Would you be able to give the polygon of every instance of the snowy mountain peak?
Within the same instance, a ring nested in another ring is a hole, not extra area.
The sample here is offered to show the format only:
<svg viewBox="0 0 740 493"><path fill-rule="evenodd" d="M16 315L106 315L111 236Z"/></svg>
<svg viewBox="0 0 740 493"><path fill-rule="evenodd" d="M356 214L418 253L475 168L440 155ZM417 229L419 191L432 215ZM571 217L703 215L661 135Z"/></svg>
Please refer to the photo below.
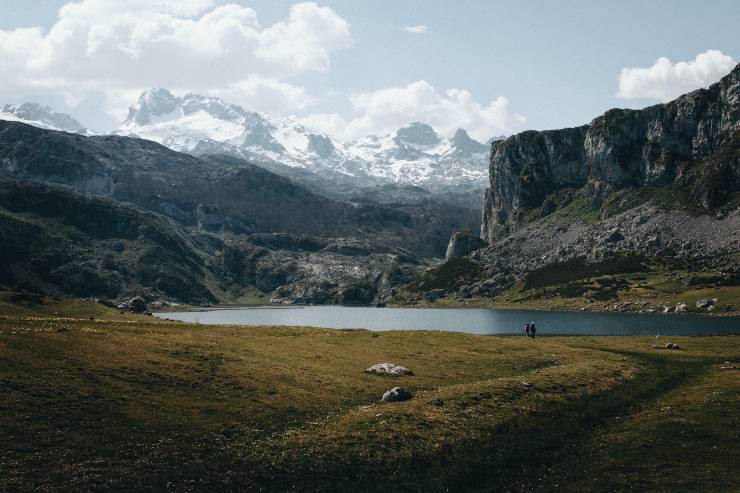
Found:
<svg viewBox="0 0 740 493"><path fill-rule="evenodd" d="M88 134L92 133L71 116L64 113L59 113L46 106L35 103L24 103L19 106L7 104L0 111L0 119L6 120L19 121L43 128L54 130L58 130L73 133Z"/></svg>
<svg viewBox="0 0 740 493"><path fill-rule="evenodd" d="M228 104L218 97L206 96L194 93L189 93L182 98L181 103L183 114L188 115L199 111L203 111L216 118L223 120L232 121L243 120L251 115L241 107L237 105Z"/></svg>
<svg viewBox="0 0 740 493"><path fill-rule="evenodd" d="M166 89L160 88L156 88L143 92L139 98L138 103L130 108L128 117L124 125L145 125L153 122L156 118L164 116L175 111L179 105L179 100L170 92Z"/></svg>
<svg viewBox="0 0 740 493"><path fill-rule="evenodd" d="M440 138L431 126L420 122L413 122L399 129L396 133L396 141L403 144L420 145L430 146L438 144L440 142Z"/></svg>
<svg viewBox="0 0 740 493"><path fill-rule="evenodd" d="M455 133L451 141L452 147L453 147L452 154L461 157L469 157L476 154L487 153L489 147L471 138L465 130L460 128Z"/></svg>

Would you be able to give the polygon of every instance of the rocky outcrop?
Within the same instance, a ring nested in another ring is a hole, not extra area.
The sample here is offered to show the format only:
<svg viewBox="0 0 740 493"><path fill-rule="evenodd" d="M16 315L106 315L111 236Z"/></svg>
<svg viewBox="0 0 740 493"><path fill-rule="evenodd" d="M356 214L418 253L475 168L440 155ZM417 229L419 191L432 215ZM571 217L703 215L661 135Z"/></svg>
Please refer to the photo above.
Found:
<svg viewBox="0 0 740 493"><path fill-rule="evenodd" d="M458 230L452 233L445 256L446 260L455 257L463 257L485 246L485 242L479 238L476 234L469 230Z"/></svg>
<svg viewBox="0 0 740 493"><path fill-rule="evenodd" d="M389 297L392 288L413 278L419 268L419 261L407 250L386 248L372 243L349 239L331 239L308 236L280 234L261 234L228 241L224 247L221 270L223 279L233 286L235 280L237 286L252 285L269 296L272 303L295 304L322 304L367 305L375 300Z"/></svg>
<svg viewBox="0 0 740 493"><path fill-rule="evenodd" d="M124 311L129 311L135 313L143 313L147 310L147 305L146 300L139 296L134 297L125 299L120 302L117 306L118 309Z"/></svg>
<svg viewBox="0 0 740 493"><path fill-rule="evenodd" d="M376 364L368 368L365 372L378 375L401 376L405 375L412 376L413 372L407 368L402 366L396 365L392 363L384 362L386 363L382 363Z"/></svg>
<svg viewBox="0 0 740 493"><path fill-rule="evenodd" d="M492 145L490 165L490 188L486 191L483 215L482 237L492 243L529 221L545 216L577 197L598 205L616 191L634 187L674 187L687 192L691 200L709 210L721 206L740 186L740 65L718 83L682 96L671 102L639 110L613 109L581 127L541 132L524 132Z"/></svg>

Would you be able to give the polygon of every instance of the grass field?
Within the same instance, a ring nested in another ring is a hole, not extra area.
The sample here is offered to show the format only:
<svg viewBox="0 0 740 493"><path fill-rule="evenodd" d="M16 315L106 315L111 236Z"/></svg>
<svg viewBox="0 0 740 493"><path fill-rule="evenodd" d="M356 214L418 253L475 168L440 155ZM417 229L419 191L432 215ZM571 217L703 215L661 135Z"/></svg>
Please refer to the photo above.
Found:
<svg viewBox="0 0 740 493"><path fill-rule="evenodd" d="M276 327L242 327L190 325L122 314L98 304L45 300L43 305L0 298L0 491L150 490L201 491L259 490L338 491L737 491L740 477L740 338L731 336L674 338L681 350L653 349L651 337L549 337L535 340L437 332L374 332ZM365 368L384 360L410 367L416 375L393 378L365 374ZM401 403L379 403L381 393L399 384L414 392L414 399Z"/></svg>

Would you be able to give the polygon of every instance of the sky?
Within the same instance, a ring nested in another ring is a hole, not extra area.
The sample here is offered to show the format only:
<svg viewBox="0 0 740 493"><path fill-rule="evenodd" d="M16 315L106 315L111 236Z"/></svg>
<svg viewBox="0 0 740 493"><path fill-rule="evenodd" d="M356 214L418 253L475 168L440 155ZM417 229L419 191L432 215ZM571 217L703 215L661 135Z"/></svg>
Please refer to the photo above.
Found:
<svg viewBox="0 0 740 493"><path fill-rule="evenodd" d="M0 104L36 101L70 114L92 129L108 132L120 124L143 90L163 86L180 95L190 91L214 95L248 109L296 119L307 126L348 140L389 132L411 121L424 121L446 136L463 127L479 140L529 129L559 128L584 124L611 107L638 108L672 99L682 93L711 84L730 71L740 59L740 2L735 0L694 1L553 1L332 0L304 3L280 0L32 0L0 0Z"/></svg>

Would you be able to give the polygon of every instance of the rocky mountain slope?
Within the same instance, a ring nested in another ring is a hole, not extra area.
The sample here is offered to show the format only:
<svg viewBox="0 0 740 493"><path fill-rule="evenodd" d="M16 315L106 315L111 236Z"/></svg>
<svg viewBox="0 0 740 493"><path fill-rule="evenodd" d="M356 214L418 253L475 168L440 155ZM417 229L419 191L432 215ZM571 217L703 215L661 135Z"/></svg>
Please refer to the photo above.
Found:
<svg viewBox="0 0 740 493"><path fill-rule="evenodd" d="M399 129L394 135L370 136L354 142L344 142L329 135L314 131L288 118L274 118L229 104L218 98L194 94L177 97L165 89L158 88L147 91L141 95L137 104L131 108L127 119L115 133L122 135L133 135L155 141L175 150L197 154L225 153L240 157L300 181L300 170L318 174L333 185L352 185L356 188L390 183L421 186L434 192L469 191L483 188L487 179L488 146L471 139L464 129L459 129L452 138L441 137L428 125L416 122Z"/></svg>
<svg viewBox="0 0 740 493"><path fill-rule="evenodd" d="M580 196L598 206L614 193L636 187L668 187L688 193L691 200L708 209L722 206L740 186L740 165L738 159L740 124L740 68L736 68L718 83L682 96L671 102L639 110L612 109L583 127L541 132L523 132L493 146L490 165L490 187L486 193L482 236L492 242L533 218L545 216Z"/></svg>
<svg viewBox="0 0 740 493"><path fill-rule="evenodd" d="M456 227L469 227L478 220L441 204L392 207L368 203L340 201L325 197L246 161L227 156L209 156L203 159L173 151L152 141L118 136L84 136L41 129L17 122L0 122L0 172L16 178L68 185L76 190L110 197L119 201L129 202L174 219L184 226L214 233L249 234L262 232L304 234L332 237L350 237L373 240L382 244L404 246L423 256L443 256L448 232Z"/></svg>
<svg viewBox="0 0 740 493"><path fill-rule="evenodd" d="M186 228L169 218L111 198L72 191L67 187L16 180L0 176L0 279L0 289L117 299L138 295L150 300L159 299L193 303L205 303L238 298L248 292L272 293L275 302L338 303L368 303L387 292L392 284L408 281L419 262L408 250L388 248L362 240L317 238L313 236L282 234L259 234L248 236L223 236Z"/></svg>
<svg viewBox="0 0 740 493"><path fill-rule="evenodd" d="M583 127L537 132L524 132L493 144L490 163L490 187L486 192L481 236L488 244L462 259L456 257L427 272L423 278L426 288L432 285L441 291L432 296L475 297L491 298L516 287L521 293L506 299L530 300L564 296L589 301L608 301L610 307L661 310L663 306L648 306L649 299L672 299L656 293L664 289L676 296L698 278L693 296L723 292L733 302L724 301L731 311L740 295L735 288L740 282L740 65L715 85L682 96L673 101L639 110L612 109ZM619 305L619 299L636 298L636 304ZM423 293L428 290L417 282L410 289ZM578 302L568 301L565 306L578 306Z"/></svg>

